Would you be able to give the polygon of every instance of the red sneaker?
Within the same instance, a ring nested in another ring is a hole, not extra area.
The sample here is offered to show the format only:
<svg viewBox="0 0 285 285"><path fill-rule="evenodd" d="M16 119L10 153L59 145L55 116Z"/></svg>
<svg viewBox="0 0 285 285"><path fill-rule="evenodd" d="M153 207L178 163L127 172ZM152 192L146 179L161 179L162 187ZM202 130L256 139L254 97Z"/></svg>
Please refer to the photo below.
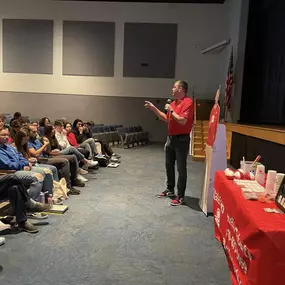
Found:
<svg viewBox="0 0 285 285"><path fill-rule="evenodd" d="M179 206L183 204L184 202L184 198L182 198L178 196L173 200L171 202L171 206Z"/></svg>
<svg viewBox="0 0 285 285"><path fill-rule="evenodd" d="M170 190L166 190L156 196L159 198L168 197L175 197L175 196L174 192L168 191Z"/></svg>

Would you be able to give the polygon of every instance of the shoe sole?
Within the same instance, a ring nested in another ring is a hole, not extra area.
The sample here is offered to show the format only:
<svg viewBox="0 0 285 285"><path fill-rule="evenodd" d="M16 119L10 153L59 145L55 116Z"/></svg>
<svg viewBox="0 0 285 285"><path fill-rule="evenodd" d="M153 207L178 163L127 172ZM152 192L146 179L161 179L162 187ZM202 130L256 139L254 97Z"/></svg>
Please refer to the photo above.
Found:
<svg viewBox="0 0 285 285"><path fill-rule="evenodd" d="M24 228L19 228L20 231L25 232L32 234L38 233L40 231L38 229L33 231L28 230Z"/></svg>
<svg viewBox="0 0 285 285"><path fill-rule="evenodd" d="M176 204L170 203L171 206L179 206L184 204L183 201L182 203Z"/></svg>
<svg viewBox="0 0 285 285"><path fill-rule="evenodd" d="M29 219L38 220L43 220L48 219L48 215L40 217L41 216L35 216L27 214L27 218ZM49 210L45 210L45 212L47 211Z"/></svg>
<svg viewBox="0 0 285 285"><path fill-rule="evenodd" d="M173 198L177 195L173 194L169 195L161 196L159 194L155 197L160 198Z"/></svg>

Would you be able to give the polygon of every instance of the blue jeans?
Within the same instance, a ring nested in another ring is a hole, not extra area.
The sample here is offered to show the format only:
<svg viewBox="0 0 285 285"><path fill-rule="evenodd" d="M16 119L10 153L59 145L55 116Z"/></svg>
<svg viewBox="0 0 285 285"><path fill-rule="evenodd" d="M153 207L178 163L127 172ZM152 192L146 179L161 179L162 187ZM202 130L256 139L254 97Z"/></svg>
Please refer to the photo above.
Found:
<svg viewBox="0 0 285 285"><path fill-rule="evenodd" d="M35 164L37 165L33 166L31 170L34 172L36 172L41 174L44 176L43 187L43 192L47 192L52 195L53 193L53 180L59 181L57 169L56 167L52 165L42 164Z"/></svg>
<svg viewBox="0 0 285 285"><path fill-rule="evenodd" d="M27 171L21 170L22 171L17 171L15 172L15 176L17 176L25 186L29 187L28 192L29 195L33 200L38 201L39 201L41 190L42 192L43 186L43 180L38 180L33 174L37 173L32 171Z"/></svg>
<svg viewBox="0 0 285 285"><path fill-rule="evenodd" d="M71 146L69 147L68 147L65 149L60 151L61 154L64 155L68 155L73 154L77 157L77 161L80 162L82 161L82 163L85 158L84 155L79 152L75 147Z"/></svg>

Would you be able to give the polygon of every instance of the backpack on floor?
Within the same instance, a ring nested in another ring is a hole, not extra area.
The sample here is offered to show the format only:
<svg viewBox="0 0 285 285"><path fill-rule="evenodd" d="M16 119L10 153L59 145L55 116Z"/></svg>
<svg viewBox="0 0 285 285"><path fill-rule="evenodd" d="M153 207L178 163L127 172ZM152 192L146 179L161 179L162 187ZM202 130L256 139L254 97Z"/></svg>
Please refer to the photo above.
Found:
<svg viewBox="0 0 285 285"><path fill-rule="evenodd" d="M107 167L109 163L109 159L103 158L94 158L95 161L98 161L99 165L99 166L103 167Z"/></svg>

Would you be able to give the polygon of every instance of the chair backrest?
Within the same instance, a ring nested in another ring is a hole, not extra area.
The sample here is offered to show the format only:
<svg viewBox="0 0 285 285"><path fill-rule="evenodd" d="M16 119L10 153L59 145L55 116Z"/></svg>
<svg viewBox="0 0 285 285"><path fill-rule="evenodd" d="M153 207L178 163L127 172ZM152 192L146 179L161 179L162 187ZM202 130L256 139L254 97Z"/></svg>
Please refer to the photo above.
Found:
<svg viewBox="0 0 285 285"><path fill-rule="evenodd" d="M131 127L124 127L126 132L127 133L131 133L130 128Z"/></svg>
<svg viewBox="0 0 285 285"><path fill-rule="evenodd" d="M128 129L130 129L130 133L134 133L135 131L133 126Z"/></svg>
<svg viewBox="0 0 285 285"><path fill-rule="evenodd" d="M139 132L143 131L143 128L140 126L138 126L138 128Z"/></svg>
<svg viewBox="0 0 285 285"><path fill-rule="evenodd" d="M112 132L116 131L116 129L114 125L109 125L109 127Z"/></svg>
<svg viewBox="0 0 285 285"><path fill-rule="evenodd" d="M98 126L93 126L91 129L91 133L99 133L99 129Z"/></svg>
<svg viewBox="0 0 285 285"><path fill-rule="evenodd" d="M104 127L103 126L99 126L98 128L100 133L103 133L104 131Z"/></svg>
<svg viewBox="0 0 285 285"><path fill-rule="evenodd" d="M119 127L121 128L117 128L117 130L119 135L122 135L126 134L126 129L123 127Z"/></svg>
<svg viewBox="0 0 285 285"><path fill-rule="evenodd" d="M139 132L139 127L138 126L134 126L134 130L135 132Z"/></svg>
<svg viewBox="0 0 285 285"><path fill-rule="evenodd" d="M104 128L104 132L110 132L110 128L111 127L107 126L102 127Z"/></svg>

